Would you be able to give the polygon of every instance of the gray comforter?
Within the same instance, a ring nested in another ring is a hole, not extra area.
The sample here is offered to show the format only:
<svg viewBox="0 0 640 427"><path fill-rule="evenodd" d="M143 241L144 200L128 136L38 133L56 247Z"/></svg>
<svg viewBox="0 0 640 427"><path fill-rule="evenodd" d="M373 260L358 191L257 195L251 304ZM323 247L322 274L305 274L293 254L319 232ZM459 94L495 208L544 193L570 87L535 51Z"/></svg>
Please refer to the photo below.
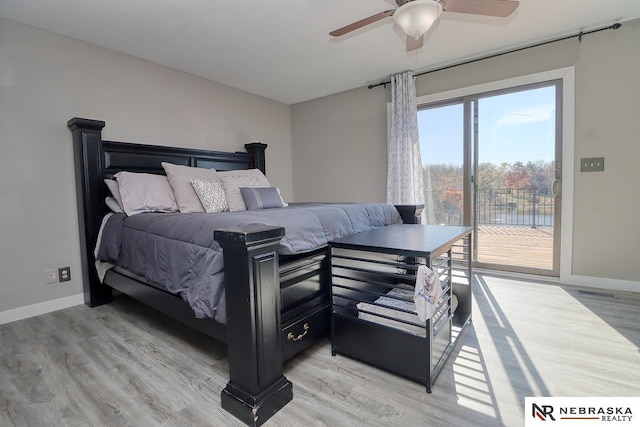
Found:
<svg viewBox="0 0 640 427"><path fill-rule="evenodd" d="M104 227L97 254L97 260L112 263L182 296L191 305L197 318L211 317L221 323L226 323L226 312L224 298L222 249L213 238L213 230L218 229L228 229L246 225L281 226L285 228L285 237L281 240L278 252L284 255L305 253L327 245L329 241L360 232L402 222L395 206L383 204L293 204L286 208L212 214L202 213L179 214L165 213L145 213L128 217L123 214L116 214L109 218Z"/></svg>

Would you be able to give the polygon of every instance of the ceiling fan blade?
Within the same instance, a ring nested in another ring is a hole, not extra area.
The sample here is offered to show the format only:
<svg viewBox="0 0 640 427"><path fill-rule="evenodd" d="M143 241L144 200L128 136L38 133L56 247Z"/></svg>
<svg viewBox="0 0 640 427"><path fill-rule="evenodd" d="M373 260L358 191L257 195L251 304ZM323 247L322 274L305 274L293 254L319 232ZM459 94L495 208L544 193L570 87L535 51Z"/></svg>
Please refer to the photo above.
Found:
<svg viewBox="0 0 640 427"><path fill-rule="evenodd" d="M331 32L329 34L334 37L338 37L358 29L367 25L371 24L387 17L392 16L396 9L392 9L382 12L378 13L338 29Z"/></svg>
<svg viewBox="0 0 640 427"><path fill-rule="evenodd" d="M406 51L408 52L419 49L423 46L424 39L424 35L422 35L417 39L416 39L410 36L407 36L406 47Z"/></svg>
<svg viewBox="0 0 640 427"><path fill-rule="evenodd" d="M443 0L443 9L447 12L451 12L471 14L499 17L507 17L512 14L514 10L518 7L520 1L502 0Z"/></svg>

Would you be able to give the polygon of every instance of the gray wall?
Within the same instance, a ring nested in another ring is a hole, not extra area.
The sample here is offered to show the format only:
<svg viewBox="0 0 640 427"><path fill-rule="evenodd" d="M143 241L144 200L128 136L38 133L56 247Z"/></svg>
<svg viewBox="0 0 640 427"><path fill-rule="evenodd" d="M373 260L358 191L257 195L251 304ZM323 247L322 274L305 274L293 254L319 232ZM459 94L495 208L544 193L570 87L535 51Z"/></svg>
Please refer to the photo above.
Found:
<svg viewBox="0 0 640 427"><path fill-rule="evenodd" d="M66 126L67 120L75 116L104 120L108 123L102 134L107 139L230 151L242 150L245 142L260 141L267 143L267 174L272 184L281 188L285 200L292 198L290 107L286 105L187 74L121 54L0 18L0 312L81 292L78 228L72 157L71 133ZM44 269L71 265L73 280L66 284L44 285Z"/></svg>
<svg viewBox="0 0 640 427"><path fill-rule="evenodd" d="M640 271L638 267L640 232L637 222L640 215L640 199L638 195L640 146L638 134L638 103L640 99L640 48L640 19L626 23L618 31L607 31L585 37L581 43L574 39L419 77L416 82L418 96L569 66L575 66L575 159L564 159L575 163L576 172L574 177L573 260L572 271L574 275L600 277L630 281L640 281ZM294 167L293 171L294 197L297 201L315 200L384 201L386 177L386 104L389 99L389 90L361 88L291 106ZM605 156L605 173L579 173L578 158Z"/></svg>
<svg viewBox="0 0 640 427"><path fill-rule="evenodd" d="M294 199L298 202L316 201L323 202L377 202L384 201L385 197L387 158L386 149L387 121L386 116L387 100L385 90L369 90L365 87L292 106L291 112L293 149Z"/></svg>

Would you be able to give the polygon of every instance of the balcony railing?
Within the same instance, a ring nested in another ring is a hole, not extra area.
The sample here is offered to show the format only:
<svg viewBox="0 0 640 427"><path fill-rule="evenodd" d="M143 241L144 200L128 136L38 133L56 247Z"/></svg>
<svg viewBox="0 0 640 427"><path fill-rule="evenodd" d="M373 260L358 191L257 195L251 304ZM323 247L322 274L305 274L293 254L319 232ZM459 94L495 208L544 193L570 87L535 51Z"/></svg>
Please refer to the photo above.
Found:
<svg viewBox="0 0 640 427"><path fill-rule="evenodd" d="M478 190L476 207L477 213L477 220L479 225L517 225L535 227L554 225L554 199L550 188L537 189L533 188L502 188L496 189L482 188ZM461 225L463 220L462 209L462 194L461 190L441 189L434 189L425 191L426 213L429 223L456 225Z"/></svg>

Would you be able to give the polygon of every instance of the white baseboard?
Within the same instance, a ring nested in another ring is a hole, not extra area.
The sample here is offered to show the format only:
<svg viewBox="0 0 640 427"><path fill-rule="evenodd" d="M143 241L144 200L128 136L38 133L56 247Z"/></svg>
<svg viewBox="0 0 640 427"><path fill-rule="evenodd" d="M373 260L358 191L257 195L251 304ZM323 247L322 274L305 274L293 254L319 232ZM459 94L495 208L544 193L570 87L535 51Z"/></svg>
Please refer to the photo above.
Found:
<svg viewBox="0 0 640 427"><path fill-rule="evenodd" d="M640 282L620 280L616 279L594 277L590 276L569 275L566 277L560 278L547 276L517 273L498 270L480 269L474 268L473 272L487 275L532 281L544 283L575 286L617 291L634 292L640 292Z"/></svg>
<svg viewBox="0 0 640 427"><path fill-rule="evenodd" d="M490 276L524 280L525 281L543 282L547 283L556 284L560 284L559 278L551 276L538 275L534 274L526 273L520 273L502 270L494 270L483 268L473 268L473 273L485 274Z"/></svg>
<svg viewBox="0 0 640 427"><path fill-rule="evenodd" d="M35 304L6 311L0 313L0 325L36 316L82 304L84 303L84 294L76 294L70 296Z"/></svg>
<svg viewBox="0 0 640 427"><path fill-rule="evenodd" d="M619 291L634 292L640 292L640 282L620 280L616 279L592 277L593 276L586 276L570 275L563 282L571 285L602 289Z"/></svg>

